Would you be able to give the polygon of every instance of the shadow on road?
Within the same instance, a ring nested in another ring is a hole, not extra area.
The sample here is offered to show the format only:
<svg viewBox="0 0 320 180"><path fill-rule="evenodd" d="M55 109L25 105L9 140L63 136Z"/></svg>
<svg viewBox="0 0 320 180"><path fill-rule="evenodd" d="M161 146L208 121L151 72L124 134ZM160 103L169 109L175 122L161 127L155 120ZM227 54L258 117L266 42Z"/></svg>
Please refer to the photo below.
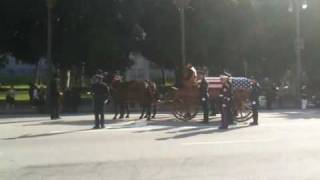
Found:
<svg viewBox="0 0 320 180"><path fill-rule="evenodd" d="M224 133L245 128L249 128L253 126L238 126L236 127L232 127L226 130L214 129L208 127L204 128L197 128L189 129L191 132L181 134L170 137L160 138L155 139L155 140L160 141L176 139L179 139L191 137L199 135L207 134L218 133ZM208 130L203 130L205 129L210 129Z"/></svg>
<svg viewBox="0 0 320 180"><path fill-rule="evenodd" d="M199 119L194 120L187 122L185 122L170 118L168 118L166 119L160 120L156 119L158 120L149 121L148 124L150 126L165 126L162 128L158 128L154 129L142 130L136 131L133 133L138 133L155 132L166 131L171 130L182 127L197 127L197 129L202 129L212 127L219 125L220 122L216 120L218 120L219 119L211 118L210 121L211 119L210 123L201 123L201 120ZM186 129L184 130L179 130L182 131L187 131L190 129Z"/></svg>
<svg viewBox="0 0 320 180"><path fill-rule="evenodd" d="M16 137L8 138L4 138L1 140L14 140L21 139L36 138L48 136L59 135L66 134L70 134L72 133L85 131L92 130L90 129L82 129L80 130L67 131L59 132L48 133L36 134L27 134Z"/></svg>
<svg viewBox="0 0 320 180"><path fill-rule="evenodd" d="M81 119L83 120L55 120L42 122L38 123L30 124L26 124L23 126L35 126L52 125L70 125L77 126L81 125L88 126L93 126L94 122L94 120L85 120ZM111 121L107 121L106 125L107 124L111 124L118 123L121 121L113 120Z"/></svg>

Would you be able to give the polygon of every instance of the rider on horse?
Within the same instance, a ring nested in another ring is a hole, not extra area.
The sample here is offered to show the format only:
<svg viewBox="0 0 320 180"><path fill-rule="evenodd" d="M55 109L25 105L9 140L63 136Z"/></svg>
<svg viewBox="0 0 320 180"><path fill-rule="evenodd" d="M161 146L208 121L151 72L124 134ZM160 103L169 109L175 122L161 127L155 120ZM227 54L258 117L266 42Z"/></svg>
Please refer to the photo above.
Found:
<svg viewBox="0 0 320 180"><path fill-rule="evenodd" d="M191 63L188 63L186 67L185 74L183 79L183 83L185 88L192 88L197 86L197 71L193 66Z"/></svg>

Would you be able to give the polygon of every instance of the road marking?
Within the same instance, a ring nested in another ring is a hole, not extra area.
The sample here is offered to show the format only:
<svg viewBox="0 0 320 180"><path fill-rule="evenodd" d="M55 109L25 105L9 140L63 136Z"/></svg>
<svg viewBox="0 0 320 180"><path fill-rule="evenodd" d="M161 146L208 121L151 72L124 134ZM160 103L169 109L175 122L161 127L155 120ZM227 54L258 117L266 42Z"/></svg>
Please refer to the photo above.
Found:
<svg viewBox="0 0 320 180"><path fill-rule="evenodd" d="M257 140L242 140L226 141L219 141L203 142L197 142L183 143L180 145L186 146L197 145L201 145L218 144L231 144L248 143L258 143L271 142L276 140L274 139L261 139Z"/></svg>
<svg viewBox="0 0 320 180"><path fill-rule="evenodd" d="M51 134L62 133L64 131L50 131L49 134ZM67 132L66 130L65 132Z"/></svg>

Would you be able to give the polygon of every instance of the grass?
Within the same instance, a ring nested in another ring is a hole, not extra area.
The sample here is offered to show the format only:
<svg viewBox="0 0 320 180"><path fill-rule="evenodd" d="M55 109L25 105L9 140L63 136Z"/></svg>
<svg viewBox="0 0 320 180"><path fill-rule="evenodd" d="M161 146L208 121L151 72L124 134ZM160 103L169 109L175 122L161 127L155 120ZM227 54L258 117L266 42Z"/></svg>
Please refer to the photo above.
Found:
<svg viewBox="0 0 320 180"><path fill-rule="evenodd" d="M18 85L14 85L14 89L16 90L16 94L15 99L17 102L25 102L29 101L29 91L28 93L30 86L26 84L16 84ZM7 91L9 90L11 86L9 85L0 85L0 102L2 102L6 100ZM81 92L81 99L85 100L86 99L91 99L91 95L86 93L87 92L83 92L82 94ZM42 87L46 88L46 86L44 85L39 85Z"/></svg>
<svg viewBox="0 0 320 180"><path fill-rule="evenodd" d="M13 86L15 90L27 90L31 87L28 85L15 85ZM0 86L1 89L8 89L12 86L8 85L4 85ZM46 88L46 86L45 85L41 85L39 86L38 84L38 87L42 87Z"/></svg>
<svg viewBox="0 0 320 180"><path fill-rule="evenodd" d="M16 91L16 95L15 100L18 101L29 101L29 98L28 91ZM1 91L0 94L0 101L4 101L6 100L6 96L7 92Z"/></svg>

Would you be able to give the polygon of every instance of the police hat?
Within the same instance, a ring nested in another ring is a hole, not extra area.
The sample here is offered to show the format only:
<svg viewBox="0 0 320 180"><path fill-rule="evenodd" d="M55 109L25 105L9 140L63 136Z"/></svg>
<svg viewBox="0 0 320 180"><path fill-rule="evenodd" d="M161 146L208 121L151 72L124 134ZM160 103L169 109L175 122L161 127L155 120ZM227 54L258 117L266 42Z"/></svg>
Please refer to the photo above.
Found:
<svg viewBox="0 0 320 180"><path fill-rule="evenodd" d="M226 77L230 77L233 76L229 73L225 71L224 71L223 75L228 76Z"/></svg>
<svg viewBox="0 0 320 180"><path fill-rule="evenodd" d="M102 69L97 69L96 73L98 74L102 74L103 73Z"/></svg>
<svg viewBox="0 0 320 180"><path fill-rule="evenodd" d="M103 79L105 77L101 76L103 75L97 74L94 76L99 79Z"/></svg>

